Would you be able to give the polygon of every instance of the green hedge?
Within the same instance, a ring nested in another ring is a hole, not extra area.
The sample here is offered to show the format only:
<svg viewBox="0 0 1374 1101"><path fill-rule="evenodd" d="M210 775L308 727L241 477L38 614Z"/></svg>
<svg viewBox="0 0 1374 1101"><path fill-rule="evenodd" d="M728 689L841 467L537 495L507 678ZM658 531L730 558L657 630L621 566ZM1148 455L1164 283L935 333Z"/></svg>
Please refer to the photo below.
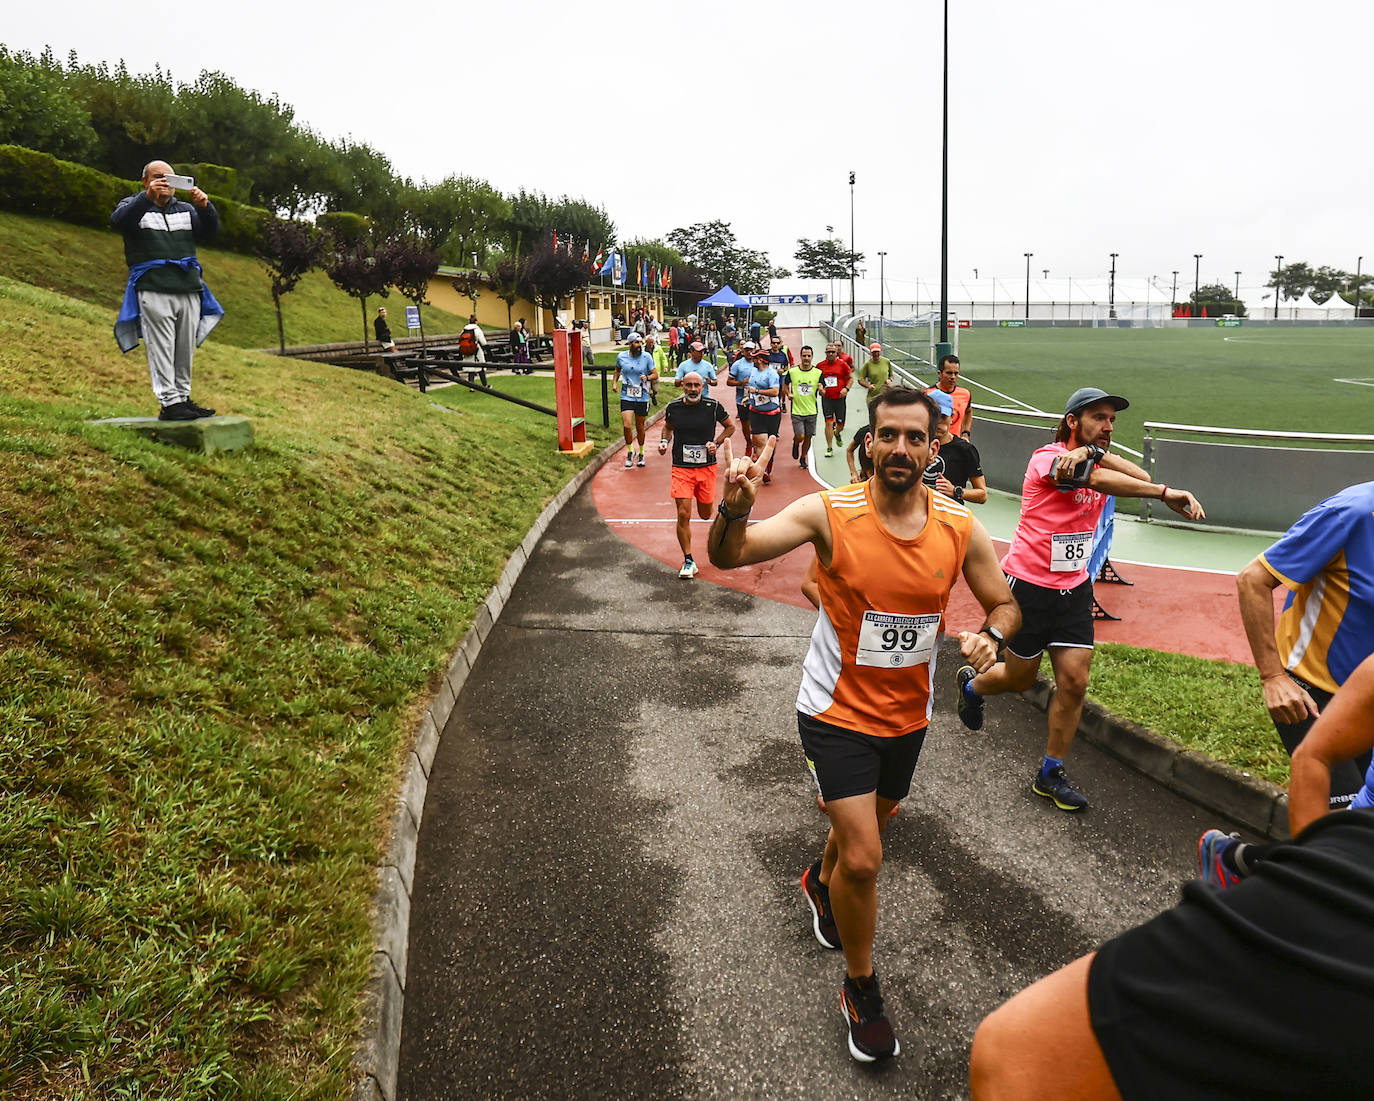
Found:
<svg viewBox="0 0 1374 1101"><path fill-rule="evenodd" d="M226 197L235 201L243 201L249 193L249 182L240 176L236 168L206 163L189 163L173 165L176 173L191 176L196 180L198 186L208 194Z"/></svg>
<svg viewBox="0 0 1374 1101"><path fill-rule="evenodd" d="M137 181L128 181L21 146L0 145L0 209L88 226L108 227L110 215L121 199L141 189ZM252 256L268 212L212 193L222 227L214 245Z"/></svg>
<svg viewBox="0 0 1374 1101"><path fill-rule="evenodd" d="M334 240L344 247L350 247L358 243L370 226L370 219L365 216L350 212L330 212L317 215L316 224L318 228L330 234Z"/></svg>

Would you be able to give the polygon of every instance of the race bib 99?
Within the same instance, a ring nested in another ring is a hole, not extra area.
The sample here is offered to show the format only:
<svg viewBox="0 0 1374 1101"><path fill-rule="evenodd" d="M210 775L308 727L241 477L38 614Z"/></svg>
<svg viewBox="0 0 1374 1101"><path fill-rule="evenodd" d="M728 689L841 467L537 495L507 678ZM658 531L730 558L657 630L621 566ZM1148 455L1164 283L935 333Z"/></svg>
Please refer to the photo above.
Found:
<svg viewBox="0 0 1374 1101"><path fill-rule="evenodd" d="M934 648L941 618L940 614L912 615L867 611L864 615L860 628L855 660L858 666L902 667L928 663Z"/></svg>

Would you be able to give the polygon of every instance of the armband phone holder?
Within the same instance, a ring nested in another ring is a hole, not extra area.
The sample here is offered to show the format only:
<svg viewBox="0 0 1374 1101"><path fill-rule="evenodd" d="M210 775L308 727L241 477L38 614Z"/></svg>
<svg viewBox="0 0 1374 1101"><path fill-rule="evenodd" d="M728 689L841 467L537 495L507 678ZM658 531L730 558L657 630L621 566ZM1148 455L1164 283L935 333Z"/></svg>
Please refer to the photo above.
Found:
<svg viewBox="0 0 1374 1101"><path fill-rule="evenodd" d="M1087 458L1075 466L1068 476L1056 478L1056 489L1065 491L1086 486L1089 481L1093 470L1105 452L1098 448L1093 448L1093 453Z"/></svg>

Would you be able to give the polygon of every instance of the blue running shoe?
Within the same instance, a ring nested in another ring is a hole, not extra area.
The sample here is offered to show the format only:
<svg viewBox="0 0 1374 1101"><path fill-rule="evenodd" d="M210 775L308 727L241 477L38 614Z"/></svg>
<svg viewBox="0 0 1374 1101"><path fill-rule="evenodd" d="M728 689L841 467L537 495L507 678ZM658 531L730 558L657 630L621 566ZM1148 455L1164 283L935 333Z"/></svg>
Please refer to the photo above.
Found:
<svg viewBox="0 0 1374 1101"><path fill-rule="evenodd" d="M1241 877L1230 870L1222 859L1223 854L1239 842L1239 836L1233 833L1227 834L1218 829L1209 829L1200 837L1198 845L1198 877L1205 882L1225 889L1240 883Z"/></svg>

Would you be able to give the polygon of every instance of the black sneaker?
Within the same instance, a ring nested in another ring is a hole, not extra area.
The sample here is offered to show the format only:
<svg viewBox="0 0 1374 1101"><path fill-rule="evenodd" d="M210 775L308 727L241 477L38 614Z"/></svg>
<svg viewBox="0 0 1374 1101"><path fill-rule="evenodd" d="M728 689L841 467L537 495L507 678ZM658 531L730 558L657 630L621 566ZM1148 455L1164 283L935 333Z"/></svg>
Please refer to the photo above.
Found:
<svg viewBox="0 0 1374 1101"><path fill-rule="evenodd" d="M162 406L158 415L158 420L171 421L185 421L197 419L201 414L188 402L183 401L174 403L170 405Z"/></svg>
<svg viewBox="0 0 1374 1101"><path fill-rule="evenodd" d="M841 992L841 1004L848 1026L848 1045L851 1056L857 1061L871 1063L900 1054L900 1045L884 1012L883 1002L875 972L862 987L852 977L846 976Z"/></svg>
<svg viewBox="0 0 1374 1101"><path fill-rule="evenodd" d="M960 719L968 729L976 731L982 728L984 720L984 702L982 697L974 693L974 700L969 699L965 688L977 675L972 666L964 665L956 673L957 713Z"/></svg>
<svg viewBox="0 0 1374 1101"><path fill-rule="evenodd" d="M1080 810L1088 805L1088 801L1068 780L1063 765L1054 768L1047 774L1041 775L1039 771L1032 786L1033 792L1042 797L1051 799L1060 810L1071 812Z"/></svg>
<svg viewBox="0 0 1374 1101"><path fill-rule="evenodd" d="M841 948L841 943L830 906L828 889L819 880L822 860L818 859L803 872L801 879L802 890L813 915L813 931L816 939L824 948L834 950Z"/></svg>
<svg viewBox="0 0 1374 1101"><path fill-rule="evenodd" d="M185 403L189 406L196 412L199 417L210 417L215 415L216 411L213 409L201 406L189 400Z"/></svg>
<svg viewBox="0 0 1374 1101"><path fill-rule="evenodd" d="M800 440L794 436L791 446L791 454L793 459L797 459L799 456L799 450Z"/></svg>

